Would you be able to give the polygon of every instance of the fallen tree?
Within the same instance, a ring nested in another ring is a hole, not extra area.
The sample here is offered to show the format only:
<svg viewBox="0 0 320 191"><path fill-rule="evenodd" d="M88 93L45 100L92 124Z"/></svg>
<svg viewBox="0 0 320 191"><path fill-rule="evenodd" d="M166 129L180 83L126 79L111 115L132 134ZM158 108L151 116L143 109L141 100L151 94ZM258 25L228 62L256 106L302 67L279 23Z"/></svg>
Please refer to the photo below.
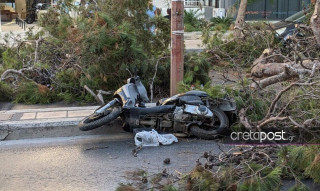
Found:
<svg viewBox="0 0 320 191"><path fill-rule="evenodd" d="M311 27L316 39L318 47L320 48L320 0L317 0L315 6L314 12L312 16L311 15L310 23Z"/></svg>

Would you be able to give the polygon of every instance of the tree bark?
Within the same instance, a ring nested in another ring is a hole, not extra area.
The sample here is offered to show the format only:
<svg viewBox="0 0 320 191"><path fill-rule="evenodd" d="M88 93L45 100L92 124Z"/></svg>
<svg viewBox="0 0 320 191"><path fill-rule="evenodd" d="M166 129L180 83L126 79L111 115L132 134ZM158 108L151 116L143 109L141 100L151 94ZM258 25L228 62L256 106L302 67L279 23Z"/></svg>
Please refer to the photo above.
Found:
<svg viewBox="0 0 320 191"><path fill-rule="evenodd" d="M315 5L315 9L313 14L310 20L310 24L316 39L318 47L320 47L320 0L317 0Z"/></svg>
<svg viewBox="0 0 320 191"><path fill-rule="evenodd" d="M309 72L311 73L312 72L305 69L296 69L290 66L286 65L283 72L277 75L272 76L251 84L251 88L255 89L259 87L262 88L264 88L270 85L280 82L288 80L292 78L298 78L299 76L300 75Z"/></svg>
<svg viewBox="0 0 320 191"><path fill-rule="evenodd" d="M288 65L294 67L292 68L301 69L307 69L303 67L311 68L309 69L311 70L315 62L314 62L310 60L304 60L301 64L289 62L281 63L277 63L273 62L269 63L264 63L263 61L259 62L257 62L255 66L251 69L251 76L255 78L264 78L272 76L277 75L285 71L285 67ZM319 69L320 66L316 66L316 69ZM304 67L301 66L303 65Z"/></svg>
<svg viewBox="0 0 320 191"><path fill-rule="evenodd" d="M241 38L241 33L243 29L245 18L245 14L247 6L248 0L241 0L237 16L234 29L235 29L235 37L239 38L240 36Z"/></svg>

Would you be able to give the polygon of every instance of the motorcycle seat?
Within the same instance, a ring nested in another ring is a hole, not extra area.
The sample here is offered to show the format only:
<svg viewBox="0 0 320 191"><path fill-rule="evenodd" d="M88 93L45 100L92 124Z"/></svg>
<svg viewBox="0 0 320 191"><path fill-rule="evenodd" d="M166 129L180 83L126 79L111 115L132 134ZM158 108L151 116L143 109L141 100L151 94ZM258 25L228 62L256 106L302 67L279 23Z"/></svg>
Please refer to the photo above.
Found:
<svg viewBox="0 0 320 191"><path fill-rule="evenodd" d="M185 94L179 97L179 102L182 104L197 105L203 105L203 103L200 97L195 95L190 94L188 95L189 94Z"/></svg>
<svg viewBox="0 0 320 191"><path fill-rule="evenodd" d="M208 97L208 94L206 92L197 90L193 90L189 91L183 94L186 95L193 95L201 97Z"/></svg>
<svg viewBox="0 0 320 191"><path fill-rule="evenodd" d="M165 98L161 99L157 102L157 105L171 105L176 103L179 104L199 105L203 105L203 103L201 99L203 97L208 97L208 95L206 92L197 90L191 90L193 91L189 91L183 94L178 94L169 98Z"/></svg>

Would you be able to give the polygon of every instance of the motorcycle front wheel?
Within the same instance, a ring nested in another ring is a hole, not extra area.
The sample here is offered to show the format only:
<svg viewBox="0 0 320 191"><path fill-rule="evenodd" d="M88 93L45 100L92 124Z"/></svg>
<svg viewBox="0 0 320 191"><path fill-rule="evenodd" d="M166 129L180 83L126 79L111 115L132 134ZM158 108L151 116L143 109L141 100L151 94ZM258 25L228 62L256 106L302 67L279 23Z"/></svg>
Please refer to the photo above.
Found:
<svg viewBox="0 0 320 191"><path fill-rule="evenodd" d="M211 110L214 116L213 119L214 120L213 127L203 127L196 125L192 125L190 128L190 133L195 136L199 138L205 139L209 140L217 138L219 135L223 134L228 131L229 126L229 122L228 118L225 113L221 110L216 108Z"/></svg>
<svg viewBox="0 0 320 191"><path fill-rule="evenodd" d="M35 15L33 14L31 14L27 16L26 21L27 24L32 24L35 20Z"/></svg>
<svg viewBox="0 0 320 191"><path fill-rule="evenodd" d="M84 118L78 125L79 129L82 131L88 131L97 128L106 124L116 119L121 114L121 110L122 110L120 106L116 106L118 107L113 107L113 109L108 111L104 113L106 114L100 114L94 113L89 116Z"/></svg>

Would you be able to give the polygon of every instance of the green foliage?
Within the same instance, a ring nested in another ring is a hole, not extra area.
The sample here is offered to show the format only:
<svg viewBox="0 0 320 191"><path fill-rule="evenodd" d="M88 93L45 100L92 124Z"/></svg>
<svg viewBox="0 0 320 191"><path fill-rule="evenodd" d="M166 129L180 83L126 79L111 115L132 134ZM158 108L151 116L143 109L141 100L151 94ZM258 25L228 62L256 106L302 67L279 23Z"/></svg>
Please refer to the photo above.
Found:
<svg viewBox="0 0 320 191"><path fill-rule="evenodd" d="M247 179L240 185L239 190L242 191L254 191L258 190L262 191L279 190L280 190L281 176L281 172L282 172L281 168L278 167L274 169L269 173L265 176L262 176L258 174L252 176L251 178Z"/></svg>
<svg viewBox="0 0 320 191"><path fill-rule="evenodd" d="M316 154L313 160L309 166L305 169L305 174L314 180L315 183L319 184L320 182L320 152L318 152L317 156Z"/></svg>
<svg viewBox="0 0 320 191"><path fill-rule="evenodd" d="M11 101L11 100L13 96L13 92L11 88L12 87L10 87L6 84L2 82L0 82L0 102L5 101Z"/></svg>
<svg viewBox="0 0 320 191"><path fill-rule="evenodd" d="M88 95L83 91L81 91L81 85L78 80L82 78L81 72L79 70L75 70L72 68L68 68L70 69L64 70L56 74L56 79L54 85L56 95L57 93L57 98L66 102L69 103L73 102L75 100L82 102L87 101L91 101L89 102L95 101L93 97Z"/></svg>
<svg viewBox="0 0 320 191"><path fill-rule="evenodd" d="M215 86L208 87L208 85L204 86L209 88L205 88L205 91L211 96L209 97L216 98L222 98L227 94L223 86L219 85L215 85Z"/></svg>
<svg viewBox="0 0 320 191"><path fill-rule="evenodd" d="M265 48L270 47L274 47L278 46L278 42L275 37L273 33L264 29L267 27L259 27L248 25L246 30L248 34L247 34L245 38L238 39L234 39L227 41L223 41L222 38L224 35L224 29L222 32L210 33L211 24L206 26L203 31L203 43L208 47L209 51L213 58L220 58L218 59L213 59L210 61L214 64L218 64L221 60L232 63L231 67L235 65L246 67L250 66L255 59L259 57Z"/></svg>
<svg viewBox="0 0 320 191"><path fill-rule="evenodd" d="M196 25L197 21L198 23L199 21L198 17L200 16L200 12L199 14L200 9L192 9L188 11L184 10L184 21L185 23L189 23L195 25Z"/></svg>
<svg viewBox="0 0 320 191"><path fill-rule="evenodd" d="M209 30L217 31L226 32L230 27L230 25L234 23L233 18L231 17L215 17L210 19L210 23L211 29Z"/></svg>
<svg viewBox="0 0 320 191"><path fill-rule="evenodd" d="M192 9L188 11L184 10L184 20L185 30L186 32L201 31L201 28L202 20L198 17L202 14L198 12L201 10L199 9Z"/></svg>
<svg viewBox="0 0 320 191"><path fill-rule="evenodd" d="M248 87L249 80L244 78L240 85L241 86L232 86L212 85L210 81L203 83L203 81L193 80L192 74L192 69L191 72L186 70L186 74L190 74L190 76L185 75L184 82L179 84L178 88L178 92L182 93L191 90L192 88L204 91L208 93L210 97L215 98L222 98L228 96L234 99L237 105L237 109L239 110L243 108L251 108L246 111L246 115L249 119L253 121L257 121L263 119L268 108L270 103L266 100L262 98L268 94L263 95L259 95ZM190 83L189 79L192 79L192 83ZM241 130L241 127L236 128ZM270 96L272 95L267 95Z"/></svg>
<svg viewBox="0 0 320 191"><path fill-rule="evenodd" d="M184 28L185 32L192 32L199 31L199 28L194 27L193 25L189 23L185 23Z"/></svg>
<svg viewBox="0 0 320 191"><path fill-rule="evenodd" d="M232 24L234 19L231 17L215 17L210 19L211 23L215 25L220 24L230 25Z"/></svg>
<svg viewBox="0 0 320 191"><path fill-rule="evenodd" d="M313 151L313 149L307 149L304 147L290 147L289 150L289 155L290 153L289 160L289 165L293 167L293 168L297 170L302 171L308 167L311 163L313 158L314 158L315 154Z"/></svg>
<svg viewBox="0 0 320 191"><path fill-rule="evenodd" d="M164 186L165 187L161 190L166 191L178 191L178 189L172 185L168 185Z"/></svg>
<svg viewBox="0 0 320 191"><path fill-rule="evenodd" d="M63 100L68 102L77 101L93 101L92 96L83 91L83 86L87 85L91 90L109 90L114 91L124 84L130 75L127 70L133 71L135 67L146 86L154 74L156 64L160 59L154 89L158 92L166 92L169 87L170 63L168 46L170 42L170 25L169 20L161 16L151 18L146 14L149 0L136 0L120 1L116 0L96 1L99 9L92 3L87 7L75 8L70 0L60 1L58 9L51 9L39 19L39 25L51 34L39 42L37 63L34 63L34 45L22 44L19 48L19 55L17 55L17 48L0 49L0 72L10 68L19 69L26 67L34 67L41 77L33 74L27 74L30 79L34 79L36 83L42 84L48 87L48 94L41 97L36 92L34 96L30 93L38 89L32 85L21 86L17 88L15 101L19 102L34 103L44 103ZM70 17L67 10L74 9L80 13L78 18L74 19ZM28 39L36 40L46 32L42 31L34 35L28 32ZM147 29L151 26L155 26L157 30L153 33Z"/></svg>
<svg viewBox="0 0 320 191"><path fill-rule="evenodd" d="M285 147L279 154L279 159L283 165L288 165L290 169L291 169L297 174L300 176L308 177L313 179L315 183L320 183L320 155L319 150L320 152L320 146L318 145L314 145L310 146L301 146L297 147L295 146ZM291 189L300 190L298 189L304 190L304 186L299 184L294 187Z"/></svg>
<svg viewBox="0 0 320 191"><path fill-rule="evenodd" d="M61 14L55 9L48 9L48 10L47 14L43 14L42 17L39 18L38 22L40 26L45 27L46 30L50 32L51 35L58 38L60 37L59 35L61 34L63 38L67 38L66 37L68 30L67 30L70 26L67 24L71 24L71 19L69 15L65 14Z"/></svg>
<svg viewBox="0 0 320 191"><path fill-rule="evenodd" d="M6 50L2 52L1 61L2 59L2 67L3 69L8 68L17 69L22 67L22 62L17 59L17 55L15 50L12 48L7 48ZM1 66L0 68L0 73L1 71Z"/></svg>
<svg viewBox="0 0 320 191"><path fill-rule="evenodd" d="M41 104L46 104L50 103L54 100L56 99L56 95L45 86L41 85L37 85L33 83L25 82L21 84L20 87L15 94L14 102L17 103L36 104L40 103Z"/></svg>
<svg viewBox="0 0 320 191"><path fill-rule="evenodd" d="M210 79L208 75L210 64L207 60L204 55L190 54L191 55L187 55L185 59L185 68L184 83L188 84L192 84L196 83L201 84L206 84Z"/></svg>
<svg viewBox="0 0 320 191"><path fill-rule="evenodd" d="M320 112L320 102L316 99L314 99L314 97L307 95L305 95L304 98L305 99L298 99L294 102L296 103L292 105L288 108L293 115L300 115L298 114L302 112L300 111L307 111L305 117L301 119L297 119L298 124L299 123L303 123L305 119L317 118L319 116ZM300 96L305 94L305 92L308 91L312 91L312 88L310 87L306 87L305 89L301 90L301 88L297 87L296 88L292 88L292 90L287 94L288 96L287 100L296 96Z"/></svg>
<svg viewBox="0 0 320 191"><path fill-rule="evenodd" d="M190 185L189 188L190 190L196 190L211 191L215 191L219 190L220 185L218 181L213 175L212 173L207 170L206 170L201 166L196 166L194 170L190 173L190 175L185 178L185 181L188 183L185 185ZM189 189L188 188L184 188L187 189Z"/></svg>
<svg viewBox="0 0 320 191"><path fill-rule="evenodd" d="M264 99L263 100L263 96L267 96L266 94L264 95L260 95L256 93L248 87L248 83L249 83L248 79L243 79L242 84L241 83L242 88L241 89L233 87L233 88L230 87L225 89L226 92L228 96L233 98L235 101L237 105L237 109L239 110L242 108L251 108L247 110L246 115L250 120L255 121L261 120L265 115L266 112L269 105L268 101Z"/></svg>
<svg viewBox="0 0 320 191"><path fill-rule="evenodd" d="M302 184L299 182L298 183L294 185L294 186L289 189L289 191L310 191L310 190L306 185Z"/></svg>

